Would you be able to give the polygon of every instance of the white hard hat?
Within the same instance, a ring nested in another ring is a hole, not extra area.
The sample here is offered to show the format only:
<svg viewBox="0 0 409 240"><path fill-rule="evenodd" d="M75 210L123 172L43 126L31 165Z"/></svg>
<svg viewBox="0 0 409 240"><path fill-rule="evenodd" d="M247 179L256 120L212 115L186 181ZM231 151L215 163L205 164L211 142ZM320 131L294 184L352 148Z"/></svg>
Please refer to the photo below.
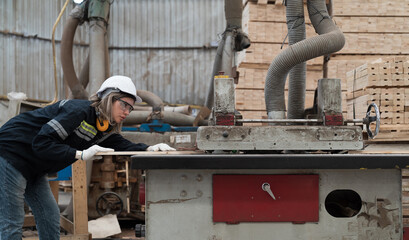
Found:
<svg viewBox="0 0 409 240"><path fill-rule="evenodd" d="M110 77L104 81L100 88L97 92L97 96L101 99L102 99L108 95L113 92L121 92L126 93L134 97L135 98L135 102L142 102L142 100L137 94L136 88L131 79L131 78L124 76L119 75L115 75L115 76Z"/></svg>

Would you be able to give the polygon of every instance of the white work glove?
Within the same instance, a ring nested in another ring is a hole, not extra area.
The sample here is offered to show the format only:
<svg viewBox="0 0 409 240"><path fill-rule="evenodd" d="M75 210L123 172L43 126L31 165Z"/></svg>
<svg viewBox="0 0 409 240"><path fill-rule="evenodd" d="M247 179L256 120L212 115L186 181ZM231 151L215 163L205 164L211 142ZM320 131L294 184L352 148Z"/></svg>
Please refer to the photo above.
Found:
<svg viewBox="0 0 409 240"><path fill-rule="evenodd" d="M82 151L80 159L86 161L98 159L100 159L103 157L101 156L95 156L96 153L101 152L110 152L115 150L111 148L105 148L98 145L94 145L89 148L85 150Z"/></svg>
<svg viewBox="0 0 409 240"><path fill-rule="evenodd" d="M150 146L145 150L148 151L156 151L154 152L159 151L175 151L177 150L164 143L160 143L152 146Z"/></svg>

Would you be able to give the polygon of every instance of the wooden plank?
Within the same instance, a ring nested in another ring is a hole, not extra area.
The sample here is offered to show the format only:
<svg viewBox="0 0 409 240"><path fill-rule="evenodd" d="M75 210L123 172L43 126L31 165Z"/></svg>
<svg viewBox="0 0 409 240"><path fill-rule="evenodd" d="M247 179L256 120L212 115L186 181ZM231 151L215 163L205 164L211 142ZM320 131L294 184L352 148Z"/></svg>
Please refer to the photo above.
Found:
<svg viewBox="0 0 409 240"><path fill-rule="evenodd" d="M255 22L250 21L247 24L246 32L251 40L252 44L255 43L271 43L282 44L285 39L285 44L288 44L288 37L286 38L288 33L287 24L284 22L261 22L259 21ZM306 37L309 38L318 35L313 27L307 24L306 29Z"/></svg>
<svg viewBox="0 0 409 240"><path fill-rule="evenodd" d="M63 216L60 216L60 223L61 227L69 233L74 233L74 226L73 222L72 222Z"/></svg>
<svg viewBox="0 0 409 240"><path fill-rule="evenodd" d="M386 141L409 141L409 124L381 124L379 133L378 134L375 139L371 140L372 142L381 141L385 142ZM380 122L382 123L385 121L383 120Z"/></svg>
<svg viewBox="0 0 409 240"><path fill-rule="evenodd" d="M345 45L337 54L409 54L409 34L405 33L400 34L384 33L376 33L372 34L368 33L346 33L344 34L346 42Z"/></svg>
<svg viewBox="0 0 409 240"><path fill-rule="evenodd" d="M81 160L75 162L72 166L72 174L73 180L72 178L73 192L73 202L74 234L88 234L88 222L87 193L86 170L86 161L79 161Z"/></svg>
<svg viewBox="0 0 409 240"><path fill-rule="evenodd" d="M409 21L409 17L393 16L346 16L334 16L333 18L339 28L345 33L405 33L409 33L409 27L407 23ZM362 11L360 15L363 15Z"/></svg>
<svg viewBox="0 0 409 240"><path fill-rule="evenodd" d="M398 16L409 16L409 0L390 1L380 0L363 1L347 0L335 0L337 1L332 1L333 5L333 17L344 16Z"/></svg>
<svg viewBox="0 0 409 240"><path fill-rule="evenodd" d="M142 155L184 155L199 154L203 154L203 151L160 151L156 152L150 151L114 151L112 152L99 152L95 155L102 156L108 156L112 155L121 156Z"/></svg>
<svg viewBox="0 0 409 240"><path fill-rule="evenodd" d="M351 92L347 92L347 96L346 94L347 100L351 100L367 95L371 95L376 97L378 100L381 93L381 88L363 88L365 89L360 89L357 91Z"/></svg>

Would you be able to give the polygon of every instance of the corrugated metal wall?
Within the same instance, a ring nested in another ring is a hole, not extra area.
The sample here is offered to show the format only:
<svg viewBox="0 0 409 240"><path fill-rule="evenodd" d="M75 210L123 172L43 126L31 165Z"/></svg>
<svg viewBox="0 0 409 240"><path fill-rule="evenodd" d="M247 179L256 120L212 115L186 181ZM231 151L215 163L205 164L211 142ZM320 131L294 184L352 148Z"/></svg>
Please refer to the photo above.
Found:
<svg viewBox="0 0 409 240"><path fill-rule="evenodd" d="M224 0L115 0L111 7L109 34L111 74L118 74L130 76L135 81L137 88L154 92L168 103L203 104L206 94L215 54L218 36L224 29L225 24L224 15ZM53 25L66 0L0 0L0 95L5 95L9 92L14 91L25 92L29 98L48 100L52 100L54 96L54 87L51 37ZM86 23L77 29L73 53L74 59L74 64L78 74L88 54L88 24ZM59 53L59 43L66 17L74 6L70 3L56 30L55 38L57 42L57 65L60 99L66 97L66 89L64 85Z"/></svg>

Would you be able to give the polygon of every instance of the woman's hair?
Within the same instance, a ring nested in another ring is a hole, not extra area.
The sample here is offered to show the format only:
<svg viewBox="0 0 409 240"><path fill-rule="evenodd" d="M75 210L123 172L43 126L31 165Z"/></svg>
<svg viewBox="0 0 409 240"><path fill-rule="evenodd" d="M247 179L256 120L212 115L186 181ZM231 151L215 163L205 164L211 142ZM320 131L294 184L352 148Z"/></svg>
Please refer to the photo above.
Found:
<svg viewBox="0 0 409 240"><path fill-rule="evenodd" d="M108 120L110 125L113 127L113 131L119 133L122 127L122 122L118 124L115 121L112 117L112 106L114 102L115 101L120 98L129 97L130 97L130 95L125 93L119 92L111 92L110 94L102 99L101 99L96 95L98 94L94 94L90 96L91 106L95 107L96 112L99 113L99 119L102 120Z"/></svg>

